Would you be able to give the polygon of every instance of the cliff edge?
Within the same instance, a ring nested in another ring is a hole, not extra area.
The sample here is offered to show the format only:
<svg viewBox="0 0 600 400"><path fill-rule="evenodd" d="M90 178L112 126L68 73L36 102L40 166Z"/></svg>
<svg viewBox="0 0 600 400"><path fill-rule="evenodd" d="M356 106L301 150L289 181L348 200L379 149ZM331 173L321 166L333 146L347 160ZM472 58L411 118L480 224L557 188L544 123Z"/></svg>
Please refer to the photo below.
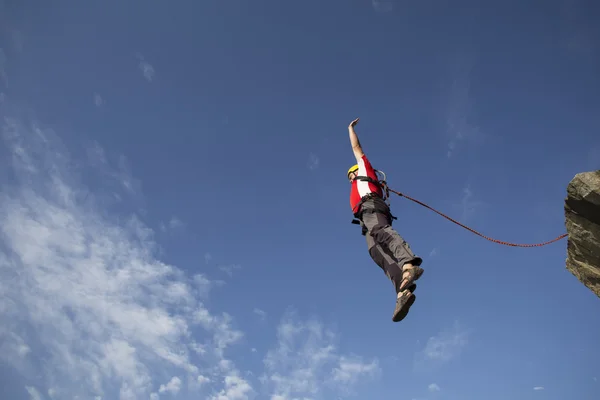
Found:
<svg viewBox="0 0 600 400"><path fill-rule="evenodd" d="M579 173L572 179L567 188L567 196L565 200L565 222L568 235L566 267L578 280L600 297L600 170L590 172Z"/></svg>

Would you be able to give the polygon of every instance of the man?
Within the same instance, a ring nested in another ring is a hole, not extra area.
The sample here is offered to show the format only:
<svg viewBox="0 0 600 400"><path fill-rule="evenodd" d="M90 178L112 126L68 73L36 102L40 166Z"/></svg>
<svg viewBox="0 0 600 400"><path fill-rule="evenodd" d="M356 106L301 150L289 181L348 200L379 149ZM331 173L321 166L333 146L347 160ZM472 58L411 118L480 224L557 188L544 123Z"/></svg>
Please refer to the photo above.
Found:
<svg viewBox="0 0 600 400"><path fill-rule="evenodd" d="M375 171L363 151L354 128L360 119L356 118L348 127L351 145L357 164L348 170L348 178L351 183L350 203L354 215L358 220L365 236L370 256L382 269L393 283L397 294L396 305L392 319L395 323L404 319L416 298L413 292L416 288L415 281L419 279L424 271L421 267L422 259L414 255L407 243L391 226L393 217L388 206L383 198L383 192Z"/></svg>

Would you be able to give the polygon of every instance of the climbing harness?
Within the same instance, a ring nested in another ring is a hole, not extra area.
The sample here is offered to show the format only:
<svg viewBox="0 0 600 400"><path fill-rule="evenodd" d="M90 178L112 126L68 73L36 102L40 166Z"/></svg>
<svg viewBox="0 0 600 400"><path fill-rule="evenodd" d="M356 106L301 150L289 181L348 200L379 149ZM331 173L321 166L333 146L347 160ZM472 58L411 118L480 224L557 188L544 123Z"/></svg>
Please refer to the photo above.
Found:
<svg viewBox="0 0 600 400"><path fill-rule="evenodd" d="M354 179L367 181L379 186L382 190L384 194L384 200L389 207L389 193L391 192L401 197L403 197L424 207L429 209L439 215L469 231L489 241L499 244L514 247L523 247L527 248L534 247L541 247L558 241L568 236L567 232L553 239L542 243L530 244L520 244L503 241L491 238L459 222L439 211L422 202L407 195L389 188L386 181L386 175L381 171L375 170L383 175L383 180L375 181L371 178L364 176L358 176ZM359 218L360 211L355 214L355 218L351 223L362 225ZM375 195L368 195L363 197L359 203L359 205L370 198L379 196ZM392 217L393 219L397 219L396 217Z"/></svg>
<svg viewBox="0 0 600 400"><path fill-rule="evenodd" d="M397 217L391 214L389 197L389 189L386 182L386 174L382 171L375 169L374 172L382 175L384 179L375 180L367 176L356 176L354 180L366 181L375 185L382 189L383 198L382 199L387 206L386 210L374 208L375 209L362 210L361 207L365 201L375 198L380 198L380 196L375 193L370 193L362 197L357 206L357 211L354 215L354 219L350 222L353 224L361 225L362 229L362 235L366 234L367 230L362 221L362 214L367 213L375 213L380 212L385 214L392 220L397 220ZM348 176L352 172L356 171L357 168L351 167L348 172Z"/></svg>
<svg viewBox="0 0 600 400"><path fill-rule="evenodd" d="M374 184L382 189L384 195L383 199L389 207L389 190L387 186L386 179L386 174L382 171L375 169L375 174L380 173L379 174L383 175L383 179L375 180L367 176L357 176L354 178L355 180L366 181ZM354 171L350 171L348 174L349 176L349 173Z"/></svg>

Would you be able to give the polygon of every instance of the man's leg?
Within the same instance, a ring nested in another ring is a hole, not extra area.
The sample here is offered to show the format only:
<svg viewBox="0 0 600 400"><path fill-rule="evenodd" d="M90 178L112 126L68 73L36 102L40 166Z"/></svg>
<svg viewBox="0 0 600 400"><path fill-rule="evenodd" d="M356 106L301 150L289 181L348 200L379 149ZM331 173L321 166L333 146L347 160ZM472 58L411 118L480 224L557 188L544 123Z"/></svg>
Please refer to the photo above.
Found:
<svg viewBox="0 0 600 400"><path fill-rule="evenodd" d="M390 219L384 214L378 213L364 213L362 217L363 223L368 230L367 235L372 237L375 243L381 246L385 254L390 254L395 260L398 265L402 266L403 280L398 290L402 291L419 278L424 271L420 266L423 260L414 254L406 241L400 236L396 230L392 228ZM389 252L384 250L389 249Z"/></svg>
<svg viewBox="0 0 600 400"><path fill-rule="evenodd" d="M370 255L373 260L384 272L391 281L393 283L396 293L399 294L403 278L403 272L401 268L388 251L387 253L382 246L374 242L373 238L367 235L367 243Z"/></svg>
<svg viewBox="0 0 600 400"><path fill-rule="evenodd" d="M412 284L406 289L400 290L400 286L402 282L402 269L390 254L380 245L374 242L373 238L367 234L367 243L370 256L375 262L385 273L393 283L397 294L396 304L391 321L398 322L405 318L416 298L413 292L416 288L416 284Z"/></svg>

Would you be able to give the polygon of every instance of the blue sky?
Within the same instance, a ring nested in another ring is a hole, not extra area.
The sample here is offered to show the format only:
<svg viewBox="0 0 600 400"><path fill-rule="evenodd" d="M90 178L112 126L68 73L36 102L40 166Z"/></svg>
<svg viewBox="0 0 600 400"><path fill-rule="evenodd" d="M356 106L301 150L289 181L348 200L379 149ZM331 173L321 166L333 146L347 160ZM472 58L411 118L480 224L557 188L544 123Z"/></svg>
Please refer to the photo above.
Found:
<svg viewBox="0 0 600 400"><path fill-rule="evenodd" d="M494 238L521 243L543 242L564 233L563 202L568 182L576 173L600 167L600 76L599 5L591 1L512 2L363 0L291 1L254 0L51 2L2 0L0 6L0 112L2 119L0 222L0 384L7 399L212 399L216 400L367 399L446 400L481 399L597 399L600 392L598 363L600 328L599 299L565 270L566 240L541 248L512 248L488 242L403 198L392 198L395 226L424 261L415 304L403 323L390 322L396 293L382 271L371 260L358 227L350 224L349 187L344 173L354 163L346 127L353 118L361 117L357 130L365 151L376 168L385 171L391 187L427 203Z"/></svg>

